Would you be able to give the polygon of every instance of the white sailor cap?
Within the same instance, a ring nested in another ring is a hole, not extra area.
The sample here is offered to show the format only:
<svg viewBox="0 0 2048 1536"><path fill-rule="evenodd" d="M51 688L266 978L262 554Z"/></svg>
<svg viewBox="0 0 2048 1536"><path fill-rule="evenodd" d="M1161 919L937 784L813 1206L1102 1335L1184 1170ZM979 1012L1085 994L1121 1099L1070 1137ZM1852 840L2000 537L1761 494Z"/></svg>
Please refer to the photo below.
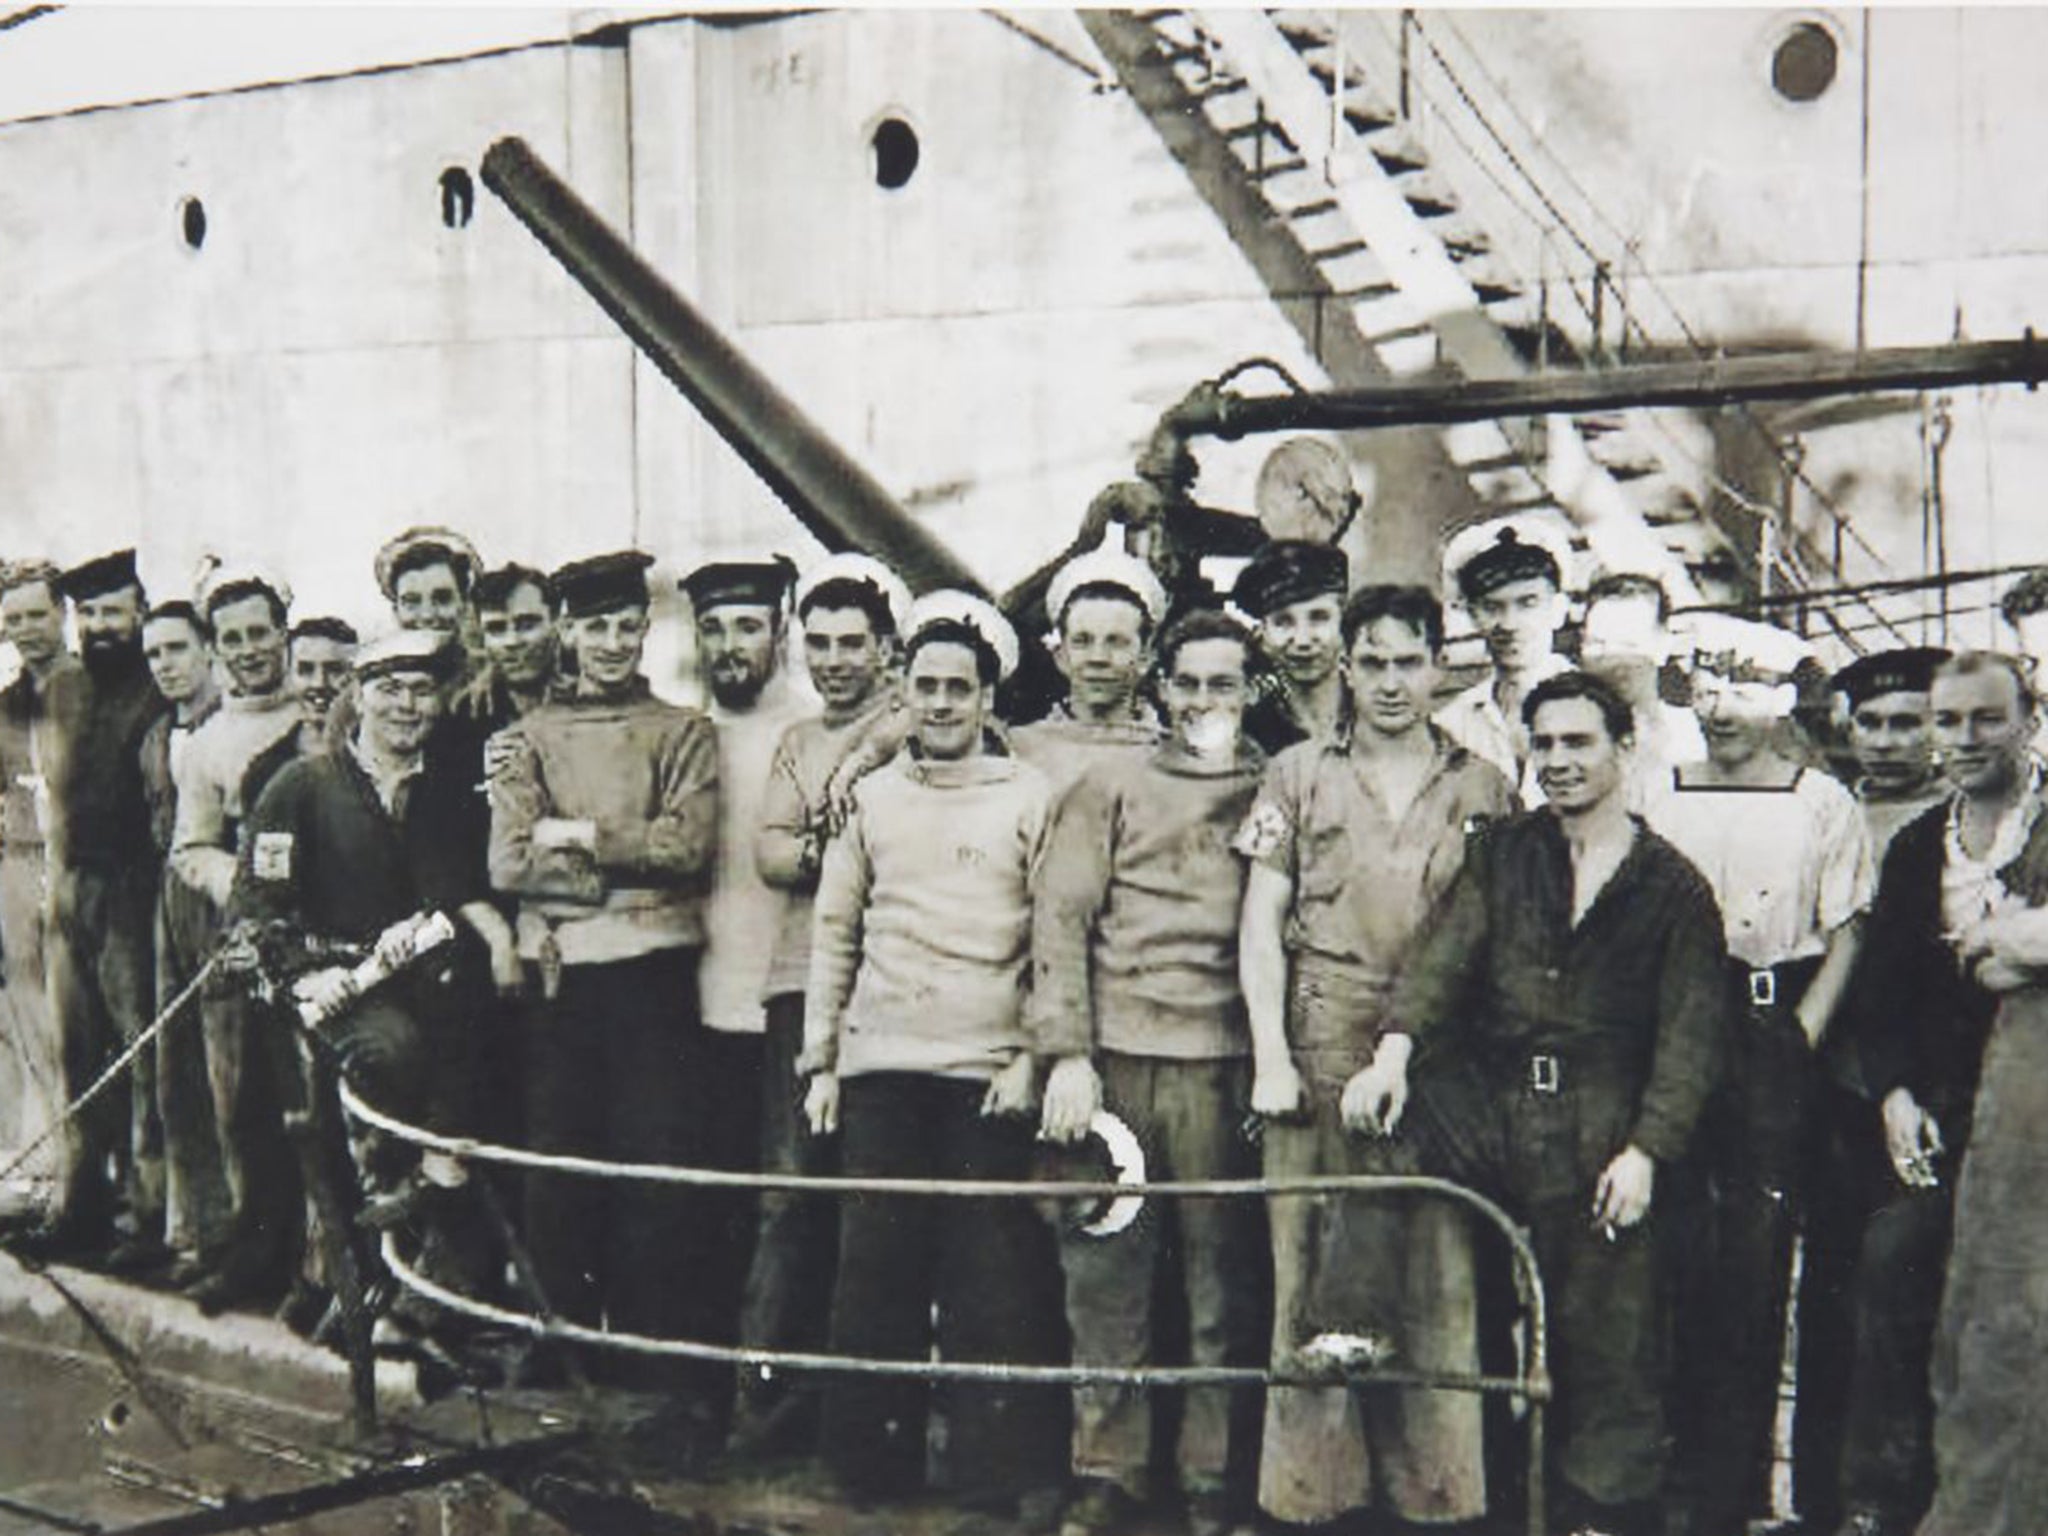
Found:
<svg viewBox="0 0 2048 1536"><path fill-rule="evenodd" d="M446 557L446 562L456 571L463 590L467 592L475 577L483 568L483 563L474 545L463 535L450 528L434 526L416 526L405 530L380 547L374 559L374 573L378 587L388 601L395 601L395 568L403 559L424 548ZM430 563L441 563L438 558Z"/></svg>
<svg viewBox="0 0 2048 1536"><path fill-rule="evenodd" d="M1117 549L1101 546L1072 558L1055 573L1047 590L1046 612L1052 626L1057 629L1074 594L1086 586L1111 586L1129 594L1143 611L1149 625L1158 626L1167 608L1167 593L1148 562Z"/></svg>
<svg viewBox="0 0 2048 1536"><path fill-rule="evenodd" d="M203 564L195 579L193 597L195 604L202 613L210 615L215 595L230 587L257 587L275 596L281 606L288 610L293 603L293 591L288 583L269 569L251 564L227 564L215 558Z"/></svg>
<svg viewBox="0 0 2048 1536"><path fill-rule="evenodd" d="M450 681L459 673L463 660L460 648L450 637L438 631L401 629L375 638L360 646L352 659L352 669L357 679L366 680L402 671L425 673L442 682Z"/></svg>
<svg viewBox="0 0 2048 1536"><path fill-rule="evenodd" d="M936 626L967 630L995 665L995 683L1009 679L1019 662L1019 643L1014 628L992 604L971 593L956 589L944 589L923 595L912 604L905 627L905 642L914 642L919 635Z"/></svg>
<svg viewBox="0 0 2048 1536"><path fill-rule="evenodd" d="M1782 683L1791 681L1802 665L1818 661L1813 647L1804 638L1778 627L1724 613L1704 612L1691 615L1686 625L1694 666L1732 682Z"/></svg>
<svg viewBox="0 0 2048 1536"><path fill-rule="evenodd" d="M1446 543L1443 560L1443 591L1469 603L1512 581L1545 576L1563 590L1568 584L1573 565L1569 534L1560 524L1532 516L1518 514L1478 523L1461 530Z"/></svg>
<svg viewBox="0 0 2048 1536"><path fill-rule="evenodd" d="M840 552L828 556L805 572L795 587L795 611L801 617L816 590L829 582L848 582L871 587L881 596L897 633L904 632L912 606L911 594L902 579L886 565L870 556L853 552Z"/></svg>

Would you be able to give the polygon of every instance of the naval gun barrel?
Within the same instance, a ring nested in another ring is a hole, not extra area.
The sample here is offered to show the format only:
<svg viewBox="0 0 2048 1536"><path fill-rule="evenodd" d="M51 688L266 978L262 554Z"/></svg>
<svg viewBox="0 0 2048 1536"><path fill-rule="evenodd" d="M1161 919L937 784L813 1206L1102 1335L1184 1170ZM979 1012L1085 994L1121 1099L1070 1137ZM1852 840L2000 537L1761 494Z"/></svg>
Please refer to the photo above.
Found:
<svg viewBox="0 0 2048 1536"><path fill-rule="evenodd" d="M861 549L892 565L917 592L946 587L986 590L968 567L909 513L516 136L493 143L481 163L482 180L813 534L830 550Z"/></svg>

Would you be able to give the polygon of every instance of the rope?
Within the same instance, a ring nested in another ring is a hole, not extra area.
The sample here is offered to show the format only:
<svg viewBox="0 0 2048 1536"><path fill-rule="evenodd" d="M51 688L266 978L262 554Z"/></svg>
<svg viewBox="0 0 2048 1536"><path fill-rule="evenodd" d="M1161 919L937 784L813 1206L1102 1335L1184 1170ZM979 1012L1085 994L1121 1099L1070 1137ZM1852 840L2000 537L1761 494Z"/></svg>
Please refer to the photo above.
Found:
<svg viewBox="0 0 2048 1536"><path fill-rule="evenodd" d="M397 1252L393 1235L384 1237L384 1262L404 1287L460 1315L559 1342L607 1348L633 1354L802 1371L1055 1386L1126 1385L1182 1388L1221 1385L1332 1386L1343 1382L1449 1390L1514 1393L1547 1400L1550 1387L1541 1377L1500 1377L1476 1373L1378 1369L1347 1377L1231 1366L1142 1367L1064 1366L995 1362L900 1360L751 1348L603 1330L505 1308L464 1296L422 1275Z"/></svg>
<svg viewBox="0 0 2048 1536"><path fill-rule="evenodd" d="M33 1140L0 1170L0 1184L23 1166L55 1136L71 1123L154 1042L198 991L218 963L217 956L208 959L193 978L162 1010L152 1024L135 1038L94 1081L81 1093Z"/></svg>

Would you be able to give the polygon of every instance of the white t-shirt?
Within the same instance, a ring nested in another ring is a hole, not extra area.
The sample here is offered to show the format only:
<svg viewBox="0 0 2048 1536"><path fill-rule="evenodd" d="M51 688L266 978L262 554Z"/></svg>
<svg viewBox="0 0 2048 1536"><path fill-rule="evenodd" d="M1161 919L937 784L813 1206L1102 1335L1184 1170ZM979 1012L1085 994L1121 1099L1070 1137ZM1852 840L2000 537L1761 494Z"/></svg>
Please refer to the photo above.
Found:
<svg viewBox="0 0 2048 1536"><path fill-rule="evenodd" d="M1869 835L1858 803L1846 788L1824 773L1801 767L1789 783L1780 787L1689 783L1684 769L1672 769L1642 812L1652 829L1674 844L1708 881L1722 910L1726 942L1733 958L1759 968L1824 954L1831 934L1868 907L1874 894L1875 874Z"/></svg>

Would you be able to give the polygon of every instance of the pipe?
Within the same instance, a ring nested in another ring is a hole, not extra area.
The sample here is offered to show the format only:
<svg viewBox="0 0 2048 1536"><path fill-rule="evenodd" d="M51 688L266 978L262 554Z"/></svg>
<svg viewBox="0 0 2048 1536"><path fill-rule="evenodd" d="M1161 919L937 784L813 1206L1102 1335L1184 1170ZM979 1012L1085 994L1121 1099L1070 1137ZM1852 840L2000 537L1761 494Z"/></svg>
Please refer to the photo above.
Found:
<svg viewBox="0 0 2048 1536"><path fill-rule="evenodd" d="M481 164L483 181L812 533L830 550L862 549L892 566L916 592L951 586L986 593L974 573L910 514L516 136L493 143Z"/></svg>
<svg viewBox="0 0 2048 1536"><path fill-rule="evenodd" d="M1644 407L1717 407L1738 402L2019 383L2031 390L2041 382L2047 360L2029 329L2020 340L1840 353L1799 353L1537 375L1511 379L1454 381L1252 397L1200 387L1168 412L1162 424L1181 437L1211 435L1232 439L1246 435L1297 430L1356 430L1561 414L1575 415Z"/></svg>

